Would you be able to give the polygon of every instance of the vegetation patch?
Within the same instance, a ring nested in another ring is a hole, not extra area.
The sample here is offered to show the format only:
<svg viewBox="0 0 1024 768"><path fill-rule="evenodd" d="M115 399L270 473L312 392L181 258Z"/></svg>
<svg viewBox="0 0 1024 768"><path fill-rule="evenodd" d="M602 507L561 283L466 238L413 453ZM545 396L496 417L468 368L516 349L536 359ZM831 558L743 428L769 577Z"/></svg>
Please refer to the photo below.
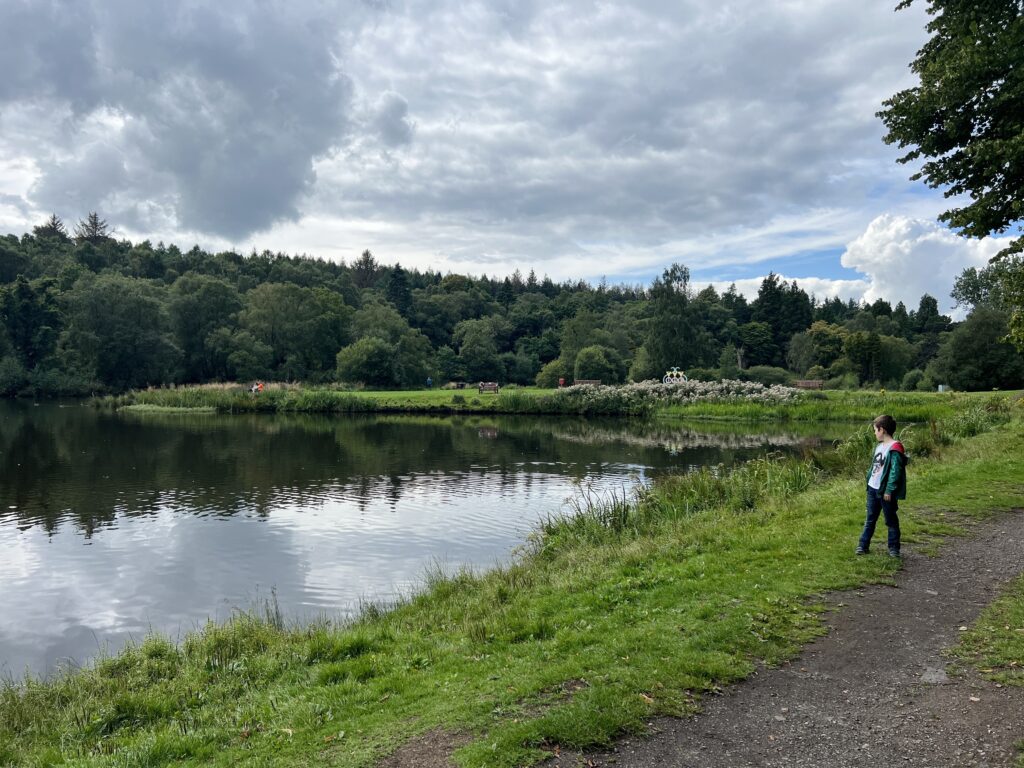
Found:
<svg viewBox="0 0 1024 768"><path fill-rule="evenodd" d="M974 665L986 678L1002 685L1024 686L1024 575L1007 587L1003 595L986 609L973 625L961 637L961 642L952 654Z"/></svg>
<svg viewBox="0 0 1024 768"><path fill-rule="evenodd" d="M674 477L632 497L580 500L575 513L549 521L531 538L518 562L486 573L430 573L426 590L388 611L370 607L350 626L286 627L278 615L242 615L188 636L180 647L156 637L91 667L42 680L10 681L0 689L0 752L10 764L167 765L182 761L216 765L291 765L315 759L341 766L373 766L408 742L433 732L469 735L453 757L462 766L514 766L541 760L559 744L576 748L607 744L621 734L640 732L652 716L691 713L702 695L748 675L758 661L778 664L823 630L817 598L823 591L890 580L899 563L882 556L852 556L863 515L863 470L870 446L860 432L845 444L798 460L766 459L732 471L711 468ZM942 419L901 435L913 457L910 496L902 512L909 543L946 533L961 518L1018 506L1024 478L1024 433L1009 404L979 400L976 411L947 427Z"/></svg>
<svg viewBox="0 0 1024 768"><path fill-rule="evenodd" d="M137 403L121 406L118 410L131 413L148 414L212 414L217 412L216 408L212 406L198 406L186 407L159 405L143 403Z"/></svg>

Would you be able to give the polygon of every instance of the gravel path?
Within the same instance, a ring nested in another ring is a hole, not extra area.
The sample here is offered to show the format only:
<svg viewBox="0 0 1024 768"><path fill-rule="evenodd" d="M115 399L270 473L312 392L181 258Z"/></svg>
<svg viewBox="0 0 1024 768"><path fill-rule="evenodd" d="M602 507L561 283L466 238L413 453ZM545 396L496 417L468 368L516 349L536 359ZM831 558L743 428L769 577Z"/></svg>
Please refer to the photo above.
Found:
<svg viewBox="0 0 1024 768"><path fill-rule="evenodd" d="M878 586L832 595L826 636L810 644L798 658L780 668L764 669L717 697L705 699L703 713L684 719L661 719L652 723L652 736L620 742L611 752L580 754L562 752L549 766L588 766L704 768L803 766L822 768L905 766L936 768L971 766L1013 766L1016 742L1024 738L1024 688L998 687L942 655L958 641L959 628L974 621L982 609L997 597L1001 586L1024 570L1024 509L979 523L971 535L946 542L937 558L907 552L895 586Z"/></svg>

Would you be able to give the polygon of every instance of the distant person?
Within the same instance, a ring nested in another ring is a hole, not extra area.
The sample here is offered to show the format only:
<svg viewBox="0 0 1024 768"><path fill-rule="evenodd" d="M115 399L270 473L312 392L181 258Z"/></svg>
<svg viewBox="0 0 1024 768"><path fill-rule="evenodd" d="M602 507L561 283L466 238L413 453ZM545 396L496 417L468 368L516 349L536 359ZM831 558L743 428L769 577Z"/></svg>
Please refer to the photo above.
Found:
<svg viewBox="0 0 1024 768"><path fill-rule="evenodd" d="M431 379L433 378L428 376L426 380L426 385L428 389L432 388L433 380Z"/></svg>
<svg viewBox="0 0 1024 768"><path fill-rule="evenodd" d="M256 389L258 394L262 393L264 389L264 384L262 381L258 381L256 385Z"/></svg>
<svg viewBox="0 0 1024 768"><path fill-rule="evenodd" d="M254 382L252 386L250 388L250 392L255 395L258 391L258 382Z"/></svg>
<svg viewBox="0 0 1024 768"><path fill-rule="evenodd" d="M874 435L877 442L867 474L866 505L866 521L856 551L857 556L868 554L878 517L882 512L888 531L888 553L890 557L900 557L900 529L898 515L898 500L906 498L906 469L907 459L903 445L893 437L896 427L895 419L889 415L882 415L873 420Z"/></svg>

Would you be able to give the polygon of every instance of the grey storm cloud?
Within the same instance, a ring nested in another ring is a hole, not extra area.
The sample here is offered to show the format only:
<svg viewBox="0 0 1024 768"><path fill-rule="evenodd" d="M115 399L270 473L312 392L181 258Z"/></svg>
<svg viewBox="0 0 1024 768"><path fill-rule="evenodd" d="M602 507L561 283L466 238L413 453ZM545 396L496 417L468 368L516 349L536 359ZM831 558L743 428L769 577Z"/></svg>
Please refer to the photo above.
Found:
<svg viewBox="0 0 1024 768"><path fill-rule="evenodd" d="M413 127L408 118L408 103L400 94L388 92L383 94L378 104L374 118L373 123L382 141L387 145L393 147L410 143L412 139Z"/></svg>
<svg viewBox="0 0 1024 768"><path fill-rule="evenodd" d="M575 2L521 5L412 1L359 40L349 73L366 93L402 93L389 112L406 120L406 98L416 125L415 142L383 158L376 142L352 144L341 165L321 168L321 205L336 212L406 221L433 216L492 227L550 226L551 238L665 241L694 228L763 224L782 211L837 205L905 175L881 141L882 129L873 112L904 78L920 17L865 12L861 5L841 1L789 3L766 15L763 4L745 0L714 6L703 2L606 4ZM380 142L396 148L407 134L383 130L403 123L378 119Z"/></svg>
<svg viewBox="0 0 1024 768"><path fill-rule="evenodd" d="M354 225L407 248L456 261L548 260L596 253L595 248L650 249L652 259L676 258L675 243L748 228L773 234L777 221L796 222L810 211L871 211L843 218L861 227L907 188L907 169L897 166L874 114L883 99L912 82L906 66L925 38L923 9L893 13L892 5L819 0L766 4L760 0L593 2L582 0L228 0L160 4L110 0L0 0L0 63L11 75L0 82L0 150L32 157L37 175L26 196L36 209L76 215L92 210L137 233L195 231L237 242L284 231L301 240L296 221L312 229L332 221L335 230L309 240L338 243Z"/></svg>
<svg viewBox="0 0 1024 768"><path fill-rule="evenodd" d="M298 201L314 182L313 162L344 141L349 125L353 85L339 65L345 35L362 23L370 9L362 3L300 3L250 2L158 4L113 0L74 3L5 1L1 60L5 73L16 73L0 85L0 104L48 103L55 120L65 121L64 143L36 151L41 176L31 192L32 201L43 208L82 211L107 205L108 213L162 218L180 228L238 238L298 214Z"/></svg>

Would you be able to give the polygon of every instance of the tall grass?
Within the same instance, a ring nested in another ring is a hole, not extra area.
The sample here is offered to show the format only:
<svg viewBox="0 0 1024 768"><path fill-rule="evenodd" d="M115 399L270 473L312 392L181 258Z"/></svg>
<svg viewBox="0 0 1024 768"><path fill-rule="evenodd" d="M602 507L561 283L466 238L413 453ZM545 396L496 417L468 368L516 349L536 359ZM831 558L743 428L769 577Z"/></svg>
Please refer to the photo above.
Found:
<svg viewBox="0 0 1024 768"><path fill-rule="evenodd" d="M581 488L571 501L568 513L545 520L541 527L540 548L564 547L574 539L592 542L627 533L637 535L651 530L665 521L675 520L713 509L734 514L751 511L770 501L775 502L795 496L830 477L858 477L866 470L876 442L873 430L868 426L854 430L847 438L826 449L811 449L803 459L773 455L762 457L732 468L706 467L660 479L654 486L638 486L630 491L615 491L602 496L587 487ZM1011 404L1004 396L979 400L940 420L931 420L923 425L907 424L896 433L913 461L932 455L942 447L987 431L1011 419Z"/></svg>
<svg viewBox="0 0 1024 768"><path fill-rule="evenodd" d="M638 486L630 491L613 491L602 496L584 488L572 499L568 513L543 521L536 543L538 551L563 549L581 541L592 543L617 538L623 535L636 536L648 533L667 521L678 520L707 510L718 509L725 513L749 512L768 500L783 500L805 491L822 478L824 472L811 461L794 459L774 455L753 460L731 469L722 466L704 467L692 471L663 478L654 486Z"/></svg>

